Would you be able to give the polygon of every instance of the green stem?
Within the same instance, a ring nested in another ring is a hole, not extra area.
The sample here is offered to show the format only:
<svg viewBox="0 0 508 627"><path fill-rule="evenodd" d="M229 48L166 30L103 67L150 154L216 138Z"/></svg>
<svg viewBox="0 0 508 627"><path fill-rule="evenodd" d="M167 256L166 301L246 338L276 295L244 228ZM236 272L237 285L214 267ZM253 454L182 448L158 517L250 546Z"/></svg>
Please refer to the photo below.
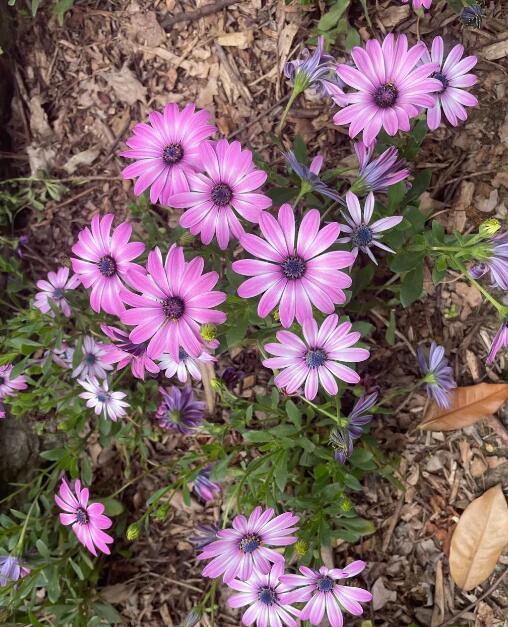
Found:
<svg viewBox="0 0 508 627"><path fill-rule="evenodd" d="M302 186L298 194L293 202L293 207L295 210L298 204L298 203L304 195L305 193L305 191Z"/></svg>
<svg viewBox="0 0 508 627"><path fill-rule="evenodd" d="M279 124L277 128L276 134L280 136L287 116L294 102L298 96L301 92L297 90L293 89L293 91L287 103L283 113Z"/></svg>
<svg viewBox="0 0 508 627"><path fill-rule="evenodd" d="M312 407L317 411L330 418L336 423L338 422L338 417L323 409L319 406L313 403L303 396L299 395L298 397Z"/></svg>
<svg viewBox="0 0 508 627"><path fill-rule="evenodd" d="M477 281L472 277L471 277L462 261L454 258L455 263L459 269L469 281L473 285L480 291L483 295L496 309L502 317L508 316L508 308L500 303Z"/></svg>
<svg viewBox="0 0 508 627"><path fill-rule="evenodd" d="M24 522L22 530L14 551L15 555L21 555L23 551L23 545L28 525L31 515L33 509L38 499L38 495L32 503L29 509L26 517Z"/></svg>

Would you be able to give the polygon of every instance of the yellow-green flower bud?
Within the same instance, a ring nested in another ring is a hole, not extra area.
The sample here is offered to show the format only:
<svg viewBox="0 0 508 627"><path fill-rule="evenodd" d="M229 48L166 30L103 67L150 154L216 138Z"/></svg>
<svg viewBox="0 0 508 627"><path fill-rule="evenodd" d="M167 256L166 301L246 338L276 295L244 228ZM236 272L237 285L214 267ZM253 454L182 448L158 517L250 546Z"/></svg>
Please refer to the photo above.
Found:
<svg viewBox="0 0 508 627"><path fill-rule="evenodd" d="M501 228L501 224L499 220L495 218L492 218L485 221L480 225L479 230L479 234L483 237L491 237L495 235L499 230Z"/></svg>
<svg viewBox="0 0 508 627"><path fill-rule="evenodd" d="M349 498L343 496L340 503L340 507L343 512L349 512L352 508L352 503Z"/></svg>
<svg viewBox="0 0 508 627"><path fill-rule="evenodd" d="M127 529L126 534L127 540L132 541L134 541L138 539L140 535L140 527L138 523L132 523Z"/></svg>
<svg viewBox="0 0 508 627"><path fill-rule="evenodd" d="M217 329L216 325L210 324L209 323L201 326L200 331L201 337L206 341L212 341L216 339Z"/></svg>
<svg viewBox="0 0 508 627"><path fill-rule="evenodd" d="M279 322L280 320L280 313L278 308L276 309L275 309L273 313L273 317L275 322Z"/></svg>
<svg viewBox="0 0 508 627"><path fill-rule="evenodd" d="M166 519L169 509L169 504L163 504L156 509L153 515L156 520L159 521L163 521Z"/></svg>
<svg viewBox="0 0 508 627"><path fill-rule="evenodd" d="M308 548L308 546L306 542L302 540L298 540L295 544L295 552L298 557L302 557L307 552Z"/></svg>

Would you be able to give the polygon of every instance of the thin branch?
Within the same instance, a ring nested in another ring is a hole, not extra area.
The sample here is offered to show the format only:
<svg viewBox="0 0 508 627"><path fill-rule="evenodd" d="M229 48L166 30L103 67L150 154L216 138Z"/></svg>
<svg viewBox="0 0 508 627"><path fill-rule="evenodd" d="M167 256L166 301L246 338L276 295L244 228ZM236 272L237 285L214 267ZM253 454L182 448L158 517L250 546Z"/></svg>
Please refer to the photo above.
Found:
<svg viewBox="0 0 508 627"><path fill-rule="evenodd" d="M188 11L180 12L175 15L164 18L161 22L161 26L168 32L174 25L181 22L194 21L201 18L215 13L234 4L238 3L242 0L220 0L214 4L206 5L194 11L186 12Z"/></svg>

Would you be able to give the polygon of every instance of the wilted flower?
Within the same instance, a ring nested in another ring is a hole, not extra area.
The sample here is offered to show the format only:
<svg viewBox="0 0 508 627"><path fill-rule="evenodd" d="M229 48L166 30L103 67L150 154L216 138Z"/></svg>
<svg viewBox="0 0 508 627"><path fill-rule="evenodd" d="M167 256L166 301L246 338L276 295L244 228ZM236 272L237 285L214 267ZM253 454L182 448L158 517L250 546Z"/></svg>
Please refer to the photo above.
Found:
<svg viewBox="0 0 508 627"><path fill-rule="evenodd" d="M469 268L469 273L473 279L478 279L490 271L490 276L492 283L492 287L497 287L504 290L508 290L508 231L496 235L484 243L482 254L483 258Z"/></svg>
<svg viewBox="0 0 508 627"><path fill-rule="evenodd" d="M351 457L353 450L353 440L347 428L335 427L330 434L330 443L334 450L334 457L340 464L344 464Z"/></svg>
<svg viewBox="0 0 508 627"><path fill-rule="evenodd" d="M457 386L453 375L453 371L444 355L445 351L444 347L438 345L432 341L428 360L422 347L419 347L417 351L417 359L420 370L423 376L423 381L428 396L433 399L441 407L446 409L451 406L450 391Z"/></svg>
<svg viewBox="0 0 508 627"><path fill-rule="evenodd" d="M219 531L219 527L215 525L198 525L195 529L196 535L190 537L189 540L195 548L199 550L203 548L209 544L217 539L217 532Z"/></svg>
<svg viewBox="0 0 508 627"><path fill-rule="evenodd" d="M353 246L352 250L353 260L352 264L357 256L359 250L367 254L376 265L377 261L370 248L375 246L393 254L395 251L379 241L383 232L398 225L403 220L403 216L393 216L382 218L370 224L369 224L373 214L375 201L373 193L371 191L365 201L363 213L357 196L349 190L346 195L346 201L349 215L343 211L340 212L348 224L341 224L340 226L343 232L350 234L340 238L336 242L341 243L351 242Z"/></svg>
<svg viewBox="0 0 508 627"><path fill-rule="evenodd" d="M103 379L107 377L107 370L112 370L112 366L107 362L105 358L107 351L102 343L96 342L92 336L85 336L83 341L82 356L82 362L72 371L72 377L78 377L82 379L90 379L94 378Z"/></svg>
<svg viewBox="0 0 508 627"><path fill-rule="evenodd" d="M482 21L485 14L482 7L476 2L469 6L465 6L462 10L460 18L461 22L466 26L473 27L480 29L482 25Z"/></svg>
<svg viewBox="0 0 508 627"><path fill-rule="evenodd" d="M240 592L229 597L227 604L233 608L243 607L249 605L250 607L244 612L242 621L244 625L250 625L254 623L259 627L287 625L289 627L296 627L297 623L291 615L300 617L300 611L293 607L288 599L291 587L283 583L281 576L284 572L284 561L274 563L269 572L264 574L256 570L245 580L234 579L226 581L229 587Z"/></svg>
<svg viewBox="0 0 508 627"><path fill-rule="evenodd" d="M163 113L154 111L149 114L149 123L138 123L133 129L133 134L126 142L130 149L119 154L124 157L132 158L136 161L122 170L122 176L127 179L137 178L134 188L134 193L137 197L150 187L150 200L153 204L159 201L168 207L170 195L189 190L188 177L201 169L199 145L216 131L216 127L208 122L210 115L206 110L195 111L195 104L187 104L181 112L176 103L165 105Z"/></svg>
<svg viewBox="0 0 508 627"><path fill-rule="evenodd" d="M209 479L212 468L210 465L199 472L194 482L193 491L202 501L206 502L214 500L222 491L220 484Z"/></svg>
<svg viewBox="0 0 508 627"><path fill-rule="evenodd" d="M426 49L421 61L425 64L437 63L439 67L431 76L441 82L441 88L436 95L436 103L427 110L427 124L430 130L434 130L438 128L441 122L441 108L449 123L453 126L458 126L459 122L467 119L467 113L465 107L477 106L478 102L477 98L463 89L472 86L479 80L475 75L466 73L477 64L477 56L468 56L461 60L465 48L460 44L455 45L443 63L444 47L443 39L438 35L433 41L430 55Z"/></svg>
<svg viewBox="0 0 508 627"><path fill-rule="evenodd" d="M369 358L368 349L353 347L360 340L360 333L351 331L352 326L350 322L338 323L340 318L335 314L326 317L320 328L314 318L307 318L303 323L302 328L305 341L292 332L283 330L277 332L276 336L279 343L268 343L264 347L267 352L276 356L263 361L264 366L274 369L280 369L280 373L275 378L275 384L290 394L295 393L300 386L304 385L305 398L314 400L320 383L332 397L338 393L336 378L351 384L359 383L360 375L343 363L361 362Z"/></svg>
<svg viewBox="0 0 508 627"><path fill-rule="evenodd" d="M111 228L114 218L114 214L107 214L101 219L99 215L95 215L92 219L90 228L86 227L78 234L78 242L71 248L76 257L71 257L72 268L85 288L91 288L90 299L90 304L93 310L98 313L102 310L110 314L119 315L125 310L120 294L124 287L124 283L128 284L138 275L144 276L145 272L142 267L131 261L136 258L144 251L145 245L140 242L129 242L133 227L125 221L116 227L111 235Z"/></svg>
<svg viewBox="0 0 508 627"><path fill-rule="evenodd" d="M0 367L0 400L6 396L15 396L19 391L27 388L26 379L24 375L19 375L16 377L12 377L13 364L6 364L1 366Z"/></svg>
<svg viewBox="0 0 508 627"><path fill-rule="evenodd" d="M289 151L282 153L285 159L295 173L301 180L301 193L307 193L313 190L344 205L344 201L340 195L325 184L319 177L319 173L323 163L323 157L319 154L312 159L310 167L298 161L294 152Z"/></svg>
<svg viewBox="0 0 508 627"><path fill-rule="evenodd" d="M373 392L367 396L363 396L358 399L349 415L345 420L344 426L335 427L330 434L330 442L335 451L335 459L344 464L350 457L353 451L353 446L354 440L358 439L363 433L364 428L372 419L372 414L365 413L376 403L378 396L378 392Z"/></svg>
<svg viewBox="0 0 508 627"><path fill-rule="evenodd" d="M109 418L115 422L126 414L125 407L129 407L129 403L121 400L126 397L126 393L122 392L113 392L109 390L107 379L100 383L95 379L83 381L79 379L78 383L87 391L79 394L80 398L87 399L86 406L94 409L95 415L103 414L103 418Z"/></svg>
<svg viewBox="0 0 508 627"><path fill-rule="evenodd" d="M343 609L355 616L362 615L363 609L360 603L372 601L372 594L366 590L358 587L340 585L337 581L357 576L365 567L365 562L358 560L341 569L329 569L323 566L317 571L304 566L299 567L301 575L281 575L280 580L290 587L299 586L299 590L294 590L287 595L287 601L291 603L300 602L307 602L299 614L302 621L309 620L312 625L320 625L326 612L331 627L343 627Z"/></svg>
<svg viewBox="0 0 508 627"><path fill-rule="evenodd" d="M508 347L508 322L503 322L493 339L491 347L486 362L489 366L493 363L499 351L507 347Z"/></svg>
<svg viewBox="0 0 508 627"><path fill-rule="evenodd" d="M75 273L69 280L69 268L65 267L60 267L57 272L49 272L47 276L47 280L39 280L36 284L40 291L36 294L34 305L43 313L48 313L53 316L54 314L48 301L53 301L54 305L62 310L65 316L69 317L71 314L71 309L69 304L65 297L65 292L75 289L80 283L79 277Z"/></svg>
<svg viewBox="0 0 508 627"><path fill-rule="evenodd" d="M185 383L188 378L188 374L197 381L201 381L202 377L201 372L199 367L199 363L213 362L217 360L205 350L197 357L191 357L180 347L179 355L179 359L175 360L169 353L163 353L159 359L159 365L161 370L165 370L165 377L170 378L176 374L178 379L181 383Z"/></svg>
<svg viewBox="0 0 508 627"><path fill-rule="evenodd" d="M200 622L202 615L202 611L194 607L186 616L180 627L195 627Z"/></svg>
<svg viewBox="0 0 508 627"><path fill-rule="evenodd" d="M0 556L0 587L3 587L7 585L11 582L15 582L24 577L30 573L30 569L23 566L19 558L13 555Z"/></svg>
<svg viewBox="0 0 508 627"><path fill-rule="evenodd" d="M174 385L168 390L162 387L158 388L163 399L156 413L156 418L162 428L169 429L173 429L185 434L201 425L204 418L205 408L204 403L195 399L193 393L192 388L189 386L181 390Z"/></svg>
<svg viewBox="0 0 508 627"><path fill-rule="evenodd" d="M380 155L371 160L375 150L376 142L374 142L368 147L362 141L354 143L354 147L359 163L359 167L358 176L351 187L351 192L361 196L371 192L385 193L389 187L407 178L410 173L405 161L399 159L397 147L391 146Z"/></svg>
<svg viewBox="0 0 508 627"><path fill-rule="evenodd" d="M56 364L62 368L67 369L71 369L74 353L74 348L62 343L60 347L51 349L51 350L45 352L43 356L44 360L48 359L52 359Z"/></svg>
<svg viewBox="0 0 508 627"><path fill-rule="evenodd" d="M348 105L333 116L333 122L338 125L349 124L349 135L354 138L363 128L363 140L366 145L371 145L383 127L389 135L394 136L398 130L410 131L410 119L418 116L422 107L432 107L435 103L435 97L432 92L438 92L442 87L441 81L431 78L432 73L440 69L438 64L428 63L415 67L427 48L424 43L420 41L408 50L407 36L403 35L395 36L390 32L385 38L382 45L375 39L368 40L364 48L354 47L351 53L357 68L344 64L337 65L337 73L343 81L358 91L346 94Z"/></svg>
<svg viewBox="0 0 508 627"><path fill-rule="evenodd" d="M501 229L501 224L499 220L495 218L491 218L486 220L481 224L479 228L479 232L480 236L487 238L492 237Z"/></svg>
<svg viewBox="0 0 508 627"><path fill-rule="evenodd" d="M58 493L55 497L56 504L66 513L60 513L60 522L64 525L72 525L72 530L79 540L93 555L97 556L96 548L109 556L110 550L107 545L114 541L112 537L103 531L112 525L111 519L104 514L104 505L100 503L89 503L89 492L88 488L81 489L81 481L76 479L73 491L63 478Z"/></svg>
<svg viewBox="0 0 508 627"><path fill-rule="evenodd" d="M238 368L229 366L231 367L226 367L220 376L220 379L224 382L228 389L233 390L236 386L239 383L245 378L246 374L244 371Z"/></svg>
<svg viewBox="0 0 508 627"><path fill-rule="evenodd" d="M231 580L237 577L244 581L249 580L254 572L268 574L271 568L270 563L284 563L284 557L279 553L268 547L272 546L279 547L294 544L298 537L290 535L299 530L295 525L299 522L299 517L287 512L275 517L273 507L264 510L259 506L253 510L248 519L242 515L238 515L233 519L232 528L223 529L217 532L217 540L206 545L203 550L198 556L199 561L211 559L202 572L203 576L213 578L223 575L223 581L228 584Z"/></svg>
<svg viewBox="0 0 508 627"><path fill-rule="evenodd" d="M144 342L137 344L132 343L129 338L129 333L116 327L101 324L101 330L116 344L112 345L103 345L103 348L106 353L103 359L106 364L117 364L117 371L130 364L132 374L137 378L144 380L145 370L152 374L157 374L160 370L157 364L148 356L147 351L148 342Z"/></svg>

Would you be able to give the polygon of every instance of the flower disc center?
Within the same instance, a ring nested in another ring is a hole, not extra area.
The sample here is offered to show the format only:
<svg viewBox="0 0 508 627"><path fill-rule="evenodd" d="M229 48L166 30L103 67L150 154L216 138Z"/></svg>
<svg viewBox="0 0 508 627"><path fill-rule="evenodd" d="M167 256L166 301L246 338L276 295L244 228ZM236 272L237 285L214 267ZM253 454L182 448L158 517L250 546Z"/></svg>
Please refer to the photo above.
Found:
<svg viewBox="0 0 508 627"><path fill-rule="evenodd" d="M98 265L99 271L106 277L112 277L116 272L117 268L115 260L109 255L105 255L99 260Z"/></svg>
<svg viewBox="0 0 508 627"><path fill-rule="evenodd" d="M327 359L327 355L325 351L320 348L312 349L308 350L305 356L305 361L307 366L311 368L317 368L323 365Z"/></svg>
<svg viewBox="0 0 508 627"><path fill-rule="evenodd" d="M211 198L216 206L223 207L229 204L233 196L233 192L229 185L225 183L218 183L212 188L211 193Z"/></svg>
<svg viewBox="0 0 508 627"><path fill-rule="evenodd" d="M245 536L241 539L239 548L242 552L247 553L251 553L258 549L261 543L261 539L258 535L250 534Z"/></svg>
<svg viewBox="0 0 508 627"><path fill-rule="evenodd" d="M165 164L169 166L174 165L182 160L184 155L184 151L182 146L178 143L174 143L164 147L163 151L162 158Z"/></svg>
<svg viewBox="0 0 508 627"><path fill-rule="evenodd" d="M171 320L177 320L182 317L185 309L185 305L183 300L179 297L169 297L163 302L162 306L165 316Z"/></svg>
<svg viewBox="0 0 508 627"><path fill-rule="evenodd" d="M334 583L334 582L330 577L326 576L321 576L317 581L317 587L320 592L329 592L333 589Z"/></svg>
<svg viewBox="0 0 508 627"><path fill-rule="evenodd" d="M95 364L97 360L95 355L91 353L87 353L84 358L84 362L88 365L91 366Z"/></svg>
<svg viewBox="0 0 508 627"><path fill-rule="evenodd" d="M272 588L268 587L264 587L259 590L258 597L259 601L266 605L270 605L274 604L277 600L277 594Z"/></svg>
<svg viewBox="0 0 508 627"><path fill-rule="evenodd" d="M388 108L393 106L397 100L398 96L398 90L396 86L392 83L388 83L378 87L374 92L373 97L376 105L381 108Z"/></svg>
<svg viewBox="0 0 508 627"><path fill-rule="evenodd" d="M372 230L369 226L365 225L361 225L354 231L351 237L353 245L359 247L364 247L369 246L373 239L373 234Z"/></svg>
<svg viewBox="0 0 508 627"><path fill-rule="evenodd" d="M305 261L301 257L297 256L291 256L286 259L282 264L282 271L284 275L287 279L294 280L302 278L305 272L306 266Z"/></svg>
<svg viewBox="0 0 508 627"><path fill-rule="evenodd" d="M88 524L89 520L89 517L87 511L83 508L79 507L76 511L75 516L76 514L76 522L81 525Z"/></svg>
<svg viewBox="0 0 508 627"><path fill-rule="evenodd" d="M447 88L449 84L449 80L447 78L443 73L439 72L434 72L431 76L431 77L440 81L442 85L442 89L437 93L443 93Z"/></svg>
<svg viewBox="0 0 508 627"><path fill-rule="evenodd" d="M60 287L58 287L54 289L53 294L53 298L56 300L61 300L64 296L64 289Z"/></svg>

